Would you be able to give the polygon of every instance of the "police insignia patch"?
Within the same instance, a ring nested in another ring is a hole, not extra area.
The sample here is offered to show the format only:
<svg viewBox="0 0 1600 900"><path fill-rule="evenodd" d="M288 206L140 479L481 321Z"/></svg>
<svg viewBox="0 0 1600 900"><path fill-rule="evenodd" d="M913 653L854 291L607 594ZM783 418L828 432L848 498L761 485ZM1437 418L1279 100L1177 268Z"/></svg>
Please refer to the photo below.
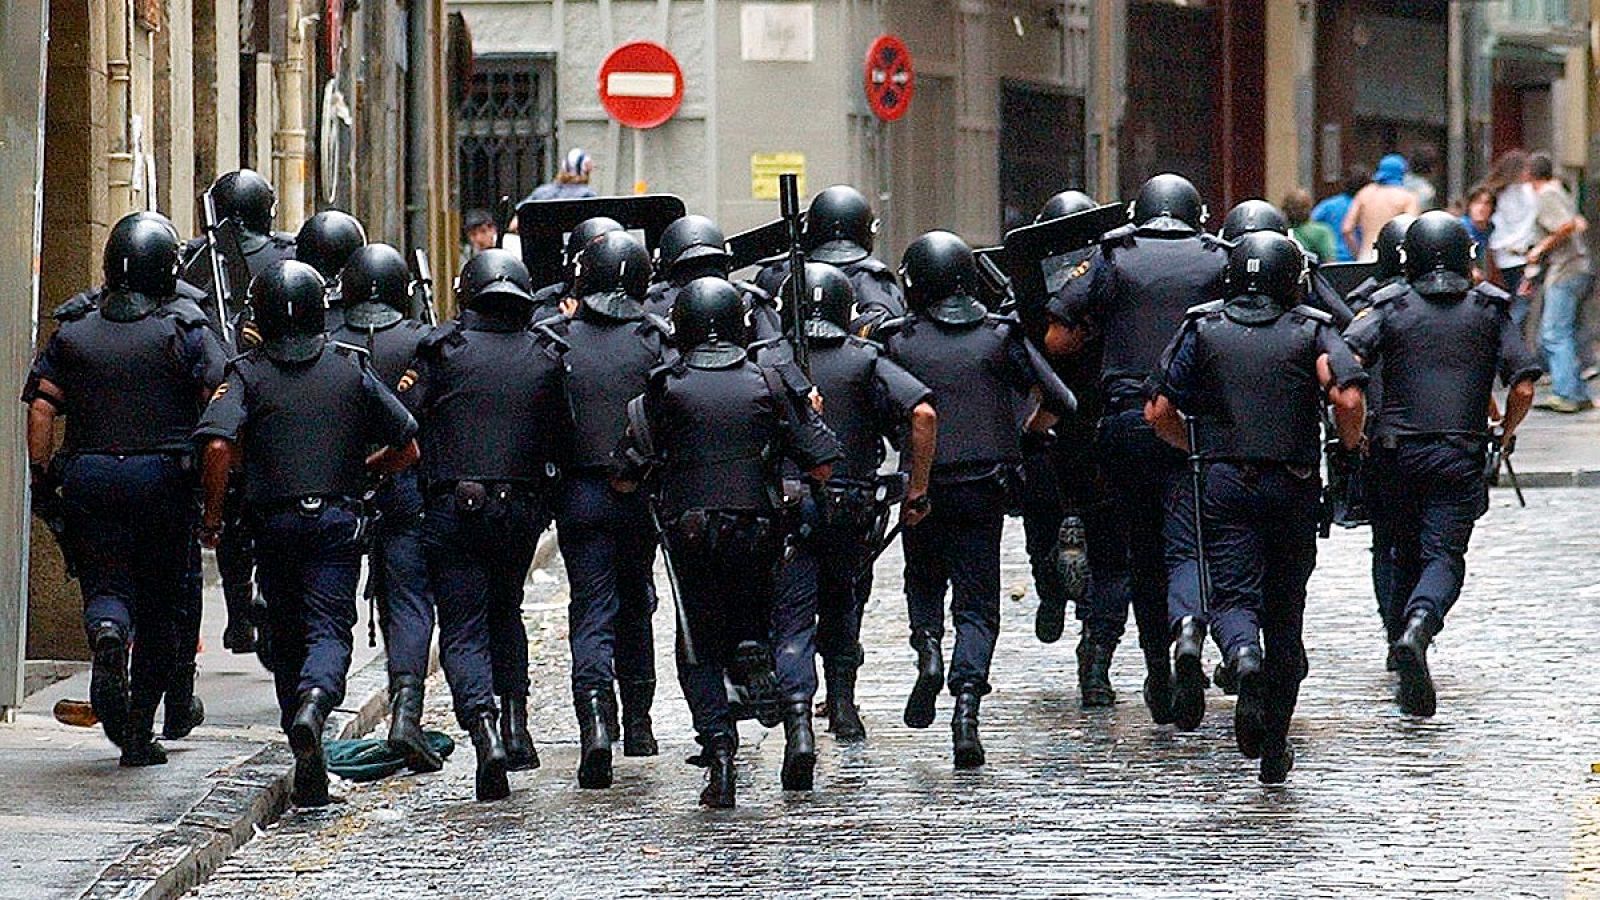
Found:
<svg viewBox="0 0 1600 900"><path fill-rule="evenodd" d="M229 391L229 382L225 381L218 385L213 394L211 399L214 401L223 397Z"/></svg>
<svg viewBox="0 0 1600 900"><path fill-rule="evenodd" d="M415 383L418 377L416 370L408 369L401 377L397 384L397 391L402 392L408 391Z"/></svg>
<svg viewBox="0 0 1600 900"><path fill-rule="evenodd" d="M1087 273L1091 267L1091 261L1086 258L1070 271L1066 280L1073 280Z"/></svg>
<svg viewBox="0 0 1600 900"><path fill-rule="evenodd" d="M1352 321L1358 321L1368 315L1372 312L1372 307L1369 306L1356 313Z"/></svg>

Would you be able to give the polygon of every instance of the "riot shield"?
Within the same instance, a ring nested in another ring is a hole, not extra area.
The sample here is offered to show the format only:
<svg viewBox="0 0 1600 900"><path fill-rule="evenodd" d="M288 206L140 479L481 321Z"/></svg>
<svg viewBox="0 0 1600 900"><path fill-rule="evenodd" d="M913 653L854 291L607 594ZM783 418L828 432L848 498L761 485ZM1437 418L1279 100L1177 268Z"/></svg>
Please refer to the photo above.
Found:
<svg viewBox="0 0 1600 900"><path fill-rule="evenodd" d="M727 241L732 257L730 272L775 260L788 252L790 248L789 222L780 218L757 227L730 236ZM803 225L804 215L802 211L801 218Z"/></svg>
<svg viewBox="0 0 1600 900"><path fill-rule="evenodd" d="M565 278L563 253L566 236L581 222L599 216L613 218L631 231L642 232L647 248L653 252L662 233L669 224L686 214L686 208L680 197L665 194L534 201L524 202L516 209L522 256L536 287L561 282Z"/></svg>
<svg viewBox="0 0 1600 900"><path fill-rule="evenodd" d="M1335 262L1318 265L1318 272L1333 290L1342 298L1348 296L1350 292L1368 278L1376 275L1378 267L1376 262Z"/></svg>
<svg viewBox="0 0 1600 900"><path fill-rule="evenodd" d="M1125 204L1107 204L1083 212L1022 227L1007 233L1002 247L979 251L1000 266L1012 279L1018 314L1030 332L1037 328L1049 299L1087 262L1090 249L1096 245L1104 234L1127 223L1127 213Z"/></svg>

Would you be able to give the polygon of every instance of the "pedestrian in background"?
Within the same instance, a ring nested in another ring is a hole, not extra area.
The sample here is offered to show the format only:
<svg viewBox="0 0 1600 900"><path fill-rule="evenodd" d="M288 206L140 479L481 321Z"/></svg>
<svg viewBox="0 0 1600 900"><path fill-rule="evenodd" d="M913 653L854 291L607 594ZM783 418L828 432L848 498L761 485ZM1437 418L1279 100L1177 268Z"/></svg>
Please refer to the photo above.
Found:
<svg viewBox="0 0 1600 900"><path fill-rule="evenodd" d="M590 185L594 162L587 152L581 148L573 148L566 154L560 171L554 180L540 185L533 190L523 202L559 199L577 199L594 197L598 195Z"/></svg>
<svg viewBox="0 0 1600 900"><path fill-rule="evenodd" d="M1345 216L1354 197L1369 181L1365 167L1357 165L1347 171L1342 191L1319 201L1310 213L1310 220L1323 224L1337 236L1341 233ZM1350 249L1341 238L1335 241L1335 261L1344 262L1355 261Z"/></svg>
<svg viewBox="0 0 1600 900"><path fill-rule="evenodd" d="M1302 188L1296 188L1286 195L1280 206L1289 224L1291 235L1303 249L1312 253L1322 262L1331 262L1339 257L1336 234L1333 228L1312 218L1312 199L1308 191Z"/></svg>
<svg viewBox="0 0 1600 900"><path fill-rule="evenodd" d="M1356 193L1340 227L1343 238L1354 258L1365 261L1373 258L1376 236L1383 225L1396 216L1403 214L1418 215L1421 210L1416 195L1404 187L1407 165L1403 156L1391 153L1381 159L1369 183Z"/></svg>
<svg viewBox="0 0 1600 900"><path fill-rule="evenodd" d="M1552 381L1552 394L1539 401L1539 408L1568 414L1590 409L1593 405L1579 371L1576 336L1577 314L1593 285L1588 250L1580 236L1586 225L1577 214L1575 202L1562 183L1555 178L1553 161L1548 153L1540 152L1530 156L1529 173L1538 201L1533 233L1536 240L1527 254L1527 266L1539 268L1536 277L1530 270L1521 290L1530 295L1534 279L1542 286L1542 310L1538 344L1546 357Z"/></svg>
<svg viewBox="0 0 1600 900"><path fill-rule="evenodd" d="M1415 196L1421 211L1426 211L1441 207L1438 193L1431 179L1438 167L1438 149L1433 144L1424 144L1416 148L1411 157L1408 169L1403 180L1403 186Z"/></svg>
<svg viewBox="0 0 1600 900"><path fill-rule="evenodd" d="M1479 280L1487 281L1503 287L1490 250L1493 238L1493 216L1495 209L1495 194L1487 185L1479 185L1470 192L1464 201L1456 205L1462 209L1461 220L1473 242L1473 257Z"/></svg>
<svg viewBox="0 0 1600 900"><path fill-rule="evenodd" d="M496 247L499 234L498 227L489 211L482 208L474 208L466 212L463 218L463 229L465 240L462 257L464 263L482 251Z"/></svg>
<svg viewBox="0 0 1600 900"><path fill-rule="evenodd" d="M1495 192L1495 209L1491 220L1493 228L1490 244L1503 288L1514 297L1511 309L1512 320L1521 328L1528 317L1530 305L1529 298L1518 293L1523 277L1527 251L1533 242L1533 229L1537 211L1537 196L1529 180L1529 157L1522 150L1511 150L1500 155L1485 185Z"/></svg>

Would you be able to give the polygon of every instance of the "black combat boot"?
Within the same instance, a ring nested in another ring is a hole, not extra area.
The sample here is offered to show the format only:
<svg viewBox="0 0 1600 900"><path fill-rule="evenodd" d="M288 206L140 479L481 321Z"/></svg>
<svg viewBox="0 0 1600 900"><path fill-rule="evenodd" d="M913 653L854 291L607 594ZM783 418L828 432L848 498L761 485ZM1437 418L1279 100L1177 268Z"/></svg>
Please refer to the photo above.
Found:
<svg viewBox="0 0 1600 900"><path fill-rule="evenodd" d="M527 720L527 697L506 695L501 698L501 715L499 723L499 733L503 743L503 751L506 757L506 767L512 771L532 770L540 767L540 760L528 729Z"/></svg>
<svg viewBox="0 0 1600 900"><path fill-rule="evenodd" d="M327 806L331 801L322 737L327 715L332 706L323 690L314 688L302 694L300 706L288 730L288 740L296 760L291 799L295 807L308 808Z"/></svg>
<svg viewBox="0 0 1600 900"><path fill-rule="evenodd" d="M403 755L409 768L420 773L441 771L444 761L429 745L421 723L425 690L422 679L414 675L392 675L390 684L391 720L386 743L390 750Z"/></svg>
<svg viewBox="0 0 1600 900"><path fill-rule="evenodd" d="M123 767L141 767L165 764L168 757L163 747L154 740L153 723L160 695L152 696L135 696L130 702L129 716L121 744L122 750L119 765Z"/></svg>
<svg viewBox="0 0 1600 900"><path fill-rule="evenodd" d="M920 729L929 727L935 719L935 705L944 681L944 666L939 638L926 631L918 630L913 632L910 643L917 653L917 677L904 711L904 721L907 726Z"/></svg>
<svg viewBox="0 0 1600 900"><path fill-rule="evenodd" d="M1280 740L1264 742L1261 756L1259 780L1264 784L1282 784L1295 764L1295 755L1292 743L1285 737Z"/></svg>
<svg viewBox="0 0 1600 900"><path fill-rule="evenodd" d="M985 752L979 736L979 716L980 696L975 690L963 689L956 696L952 725L954 765L958 769L972 769L982 767L985 762Z"/></svg>
<svg viewBox="0 0 1600 900"><path fill-rule="evenodd" d="M204 721L205 714L203 702L194 693L196 666L190 665L175 667L171 674L164 704L162 738L169 740L178 740L186 737Z"/></svg>
<svg viewBox="0 0 1600 900"><path fill-rule="evenodd" d="M839 743L860 743L866 740L867 734L855 702L855 687L858 667L856 658L824 660L824 672L827 695L826 709L828 721L828 730Z"/></svg>
<svg viewBox="0 0 1600 900"><path fill-rule="evenodd" d="M1172 701L1172 675L1171 664L1165 647L1154 648L1144 647L1144 653L1147 672L1143 687L1143 698L1155 724L1160 725L1171 724L1173 720Z"/></svg>
<svg viewBox="0 0 1600 900"><path fill-rule="evenodd" d="M1436 713L1437 697L1427 660L1427 653L1436 630L1427 612L1420 610L1411 615L1404 631L1394 647L1395 658L1400 678L1396 699L1402 710L1410 716L1432 717Z"/></svg>
<svg viewBox="0 0 1600 900"><path fill-rule="evenodd" d="M1227 660L1217 664L1214 668L1211 681L1227 696L1233 696L1237 694L1239 689L1237 675L1232 666Z"/></svg>
<svg viewBox="0 0 1600 900"><path fill-rule="evenodd" d="M727 809L735 807L736 795L735 744L731 737L719 736L710 740L703 750L701 757L705 762L708 770L708 781L700 796L700 805L715 809Z"/></svg>
<svg viewBox="0 0 1600 900"><path fill-rule="evenodd" d="M782 788L787 791L808 791L813 789L816 754L815 740L811 719L810 702L799 701L785 705L784 713L785 747L781 773Z"/></svg>
<svg viewBox="0 0 1600 900"><path fill-rule="evenodd" d="M1081 706L1085 708L1111 707L1115 704L1116 694L1110 683L1109 673L1114 647L1093 641L1084 631L1077 648L1078 674Z"/></svg>
<svg viewBox="0 0 1600 900"><path fill-rule="evenodd" d="M577 775L579 787L589 789L609 788L613 782L611 735L607 719L615 717L615 704L609 685L603 689L584 689L573 698L580 731L580 760Z"/></svg>
<svg viewBox="0 0 1600 900"><path fill-rule="evenodd" d="M648 757L657 755L659 750L653 727L651 711L656 684L655 679L643 679L638 681L620 682L623 755L627 757Z"/></svg>
<svg viewBox="0 0 1600 900"><path fill-rule="evenodd" d="M1266 728L1266 684L1261 650L1252 644L1235 653L1228 666L1236 677L1237 695L1234 716L1234 728L1237 747L1246 758L1255 759L1260 757Z"/></svg>
<svg viewBox="0 0 1600 900"><path fill-rule="evenodd" d="M467 729L476 752L477 764L475 780L475 797L480 803L501 800L510 796L510 788L507 774L509 767L507 750L496 722L496 712L492 709L479 710L469 721Z"/></svg>
<svg viewBox="0 0 1600 900"><path fill-rule="evenodd" d="M125 637L120 627L112 621L101 621L91 627L90 641L93 658L90 692L91 705L109 740L120 747L123 743L129 722L128 650Z"/></svg>
<svg viewBox="0 0 1600 900"><path fill-rule="evenodd" d="M253 584L247 583L240 585L224 585L227 619L223 637L223 647L234 654L250 654L257 650L257 631L252 619L252 606Z"/></svg>
<svg viewBox="0 0 1600 900"><path fill-rule="evenodd" d="M765 643L748 639L737 644L729 674L734 683L746 689L746 701L759 723L765 727L774 727L783 720L782 704L779 697L779 687L771 649Z"/></svg>
<svg viewBox="0 0 1600 900"><path fill-rule="evenodd" d="M1185 617L1180 623L1174 647L1174 661L1175 681L1172 698L1172 721L1180 732L1198 730L1205 714L1205 692L1207 683L1202 667L1202 653L1206 638L1205 627L1195 617Z"/></svg>
<svg viewBox="0 0 1600 900"><path fill-rule="evenodd" d="M1054 643L1060 639L1064 631L1066 607L1068 603L1067 586L1059 565L1057 554L1053 552L1031 563L1035 589L1039 599L1035 622L1036 637L1045 644Z"/></svg>

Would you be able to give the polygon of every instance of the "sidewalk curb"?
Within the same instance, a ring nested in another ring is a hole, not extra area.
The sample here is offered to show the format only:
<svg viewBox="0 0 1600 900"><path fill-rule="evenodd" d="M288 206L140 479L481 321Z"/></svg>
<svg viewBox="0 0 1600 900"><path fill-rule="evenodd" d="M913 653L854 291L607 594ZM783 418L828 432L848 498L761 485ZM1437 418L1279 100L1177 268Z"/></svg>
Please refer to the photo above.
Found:
<svg viewBox="0 0 1600 900"><path fill-rule="evenodd" d="M293 755L281 739L261 748L244 760L211 774L212 787L203 799L171 826L130 850L122 859L108 867L82 896L87 900L167 900L181 895L205 881L234 851L255 837L256 829L277 821L288 808ZM376 656L348 678L346 696L362 698L358 706L343 706L331 713L324 731L324 740L357 738L367 733L383 718L387 708L387 676L385 656ZM437 667L437 655L430 662L430 672Z"/></svg>
<svg viewBox="0 0 1600 900"><path fill-rule="evenodd" d="M1600 487L1600 470L1588 469L1580 469L1571 471L1550 471L1518 472L1518 481L1523 488L1585 488ZM1502 473L1500 488L1509 489L1511 485L1509 477Z"/></svg>

